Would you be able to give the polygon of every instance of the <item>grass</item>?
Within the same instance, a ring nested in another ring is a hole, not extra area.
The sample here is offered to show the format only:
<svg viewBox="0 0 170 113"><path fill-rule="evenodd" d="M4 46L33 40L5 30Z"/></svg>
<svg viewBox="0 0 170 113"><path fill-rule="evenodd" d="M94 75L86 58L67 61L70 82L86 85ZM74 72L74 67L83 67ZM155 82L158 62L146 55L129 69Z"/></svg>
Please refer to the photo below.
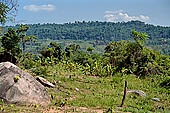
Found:
<svg viewBox="0 0 170 113"><path fill-rule="evenodd" d="M59 65L50 66L46 67L43 72L43 67L41 67L42 72L37 72L34 70L29 70L35 73L39 73L39 75L44 77L51 82L56 83L56 87L47 89L49 94L51 98L51 103L49 106L45 107L37 105L27 105L23 106L17 105L7 105L0 101L0 112L4 112L8 113L13 112L36 112L36 113L48 111L55 112L53 111L59 112L63 111L70 112L98 112L97 110L107 112L110 108L114 112L131 112L148 113L152 112L161 113L170 113L170 89L160 87L160 83L165 77L155 75L141 79L140 79L133 75L125 75L117 74L113 76L109 77L100 77L84 75L80 70L74 69L64 66L66 64L57 64ZM144 91L147 95L146 97L142 97L132 94L127 94L125 102L125 107L121 108L118 106L120 106L123 95L124 81L127 80L128 84L128 89L133 89L140 90ZM160 99L160 102L153 101L152 98L156 98L155 97Z"/></svg>
<svg viewBox="0 0 170 113"><path fill-rule="evenodd" d="M141 97L134 95L132 95L128 94L126 100L125 104L126 108L120 109L123 111L132 111L132 112L137 110L142 112L146 112L149 111L154 112L164 110L168 110L170 105L169 99L170 100L169 92L164 94L164 90L158 86L159 85L154 82L152 82L154 78L140 79L139 79L132 75L128 75L130 76L125 76L121 77L119 76L104 78L93 77L85 76L79 77L75 76L69 77L62 76L57 78L60 81L62 81L59 86L61 85L63 87L58 87L59 91L59 92L55 92L55 96L59 96L59 100L55 100L59 103L58 101L63 100L64 100L67 105L72 106L94 107L99 108L105 109L112 108L113 110L120 106L121 101L123 94L124 79L128 81L128 89L138 89L142 90L147 93L147 97ZM156 102L151 99L155 97L160 98L162 102ZM55 89L51 89L50 91L52 95ZM60 91L64 91L64 96ZM78 90L80 91L76 91L76 88L80 89Z"/></svg>

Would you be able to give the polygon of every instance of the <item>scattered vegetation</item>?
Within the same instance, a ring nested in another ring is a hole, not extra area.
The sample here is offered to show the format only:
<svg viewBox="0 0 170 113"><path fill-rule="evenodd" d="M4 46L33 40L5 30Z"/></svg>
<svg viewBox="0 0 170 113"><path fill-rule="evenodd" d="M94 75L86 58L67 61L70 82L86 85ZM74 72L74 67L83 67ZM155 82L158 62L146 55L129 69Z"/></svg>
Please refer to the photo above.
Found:
<svg viewBox="0 0 170 113"><path fill-rule="evenodd" d="M33 28L41 26L41 29L34 29L38 32L29 30L28 25L22 25L17 28L8 28L8 31L1 36L1 46L0 50L1 54L8 53L18 59L17 65L23 69L31 73L35 76L42 76L57 86L54 88L48 89L49 94L51 97L51 104L45 108L45 107L37 105L27 105L23 106L10 104L4 104L3 100L0 100L0 112L41 112L53 110L56 111L66 108L65 111L72 112L82 112L81 106L92 111L84 110L87 112L101 110L105 112L164 112L170 112L170 77L169 79L170 71L170 56L162 54L147 47L146 42L148 38L154 38L152 32L148 31L148 34L132 30L131 35L126 34L127 29L121 30L116 30L115 24L119 29L122 24L126 26L124 27L131 25L136 26L143 26L136 29L149 28L155 28L154 26L148 25L138 21L132 21L134 22L120 23L94 22L78 22L61 25L57 25L56 31L64 29L67 32L61 31L53 38L62 39L70 38L78 39L83 38L86 40L90 38L100 40L105 40L114 41L106 45L103 53L95 53L95 47L87 46L83 51L78 43L70 43L64 47L55 41L49 41L49 43L34 54L26 52L26 44L33 44L34 36L28 35L30 33L35 35L41 31L40 38L44 36L54 35L56 32L51 33L51 30L46 28L51 26L55 28L55 24L33 25L29 25ZM132 94L127 94L125 103L125 107L120 107L121 101L123 94L123 88L125 79L127 82L127 89L143 90L147 95L146 97L142 97ZM163 36L167 33L168 26L167 28L156 26L166 32L156 32L160 35L157 38L161 35L164 38L170 35ZM123 38L120 36L125 36L125 40L115 42L116 38L117 37ZM13 79L16 83L21 77L17 76ZM152 99L153 98L160 98L159 102ZM84 32L84 28L87 31L97 30L93 32ZM128 41L130 35L134 39ZM103 32L96 28L102 27ZM111 37L114 39L109 39L113 34L117 36ZM115 30L112 35L111 30ZM79 27L83 28L82 29L81 33ZM72 35L68 34L69 31ZM129 28L127 32L130 32ZM76 30L75 26L78 27ZM149 35L153 37L148 37Z"/></svg>
<svg viewBox="0 0 170 113"><path fill-rule="evenodd" d="M18 76L17 74L14 78L14 81L15 83L18 82L18 81L20 78L19 74Z"/></svg>

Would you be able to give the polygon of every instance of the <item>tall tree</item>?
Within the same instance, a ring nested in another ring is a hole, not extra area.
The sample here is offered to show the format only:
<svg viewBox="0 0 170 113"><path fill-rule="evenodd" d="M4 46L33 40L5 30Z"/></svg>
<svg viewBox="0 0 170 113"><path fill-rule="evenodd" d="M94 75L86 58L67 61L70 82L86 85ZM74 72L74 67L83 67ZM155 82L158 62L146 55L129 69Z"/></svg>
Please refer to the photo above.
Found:
<svg viewBox="0 0 170 113"><path fill-rule="evenodd" d="M29 36L28 37L26 33L29 28L29 26L21 24L21 25L17 30L17 34L19 37L21 41L22 48L22 52L24 55L25 50L26 42L33 41L36 37L31 35Z"/></svg>
<svg viewBox="0 0 170 113"><path fill-rule="evenodd" d="M60 60L61 60L63 56L63 52L61 46L55 42L51 42L50 45L54 50L53 56L59 59Z"/></svg>
<svg viewBox="0 0 170 113"><path fill-rule="evenodd" d="M2 47L4 48L5 52L7 52L14 56L18 55L20 51L19 45L20 39L17 34L15 29L11 28L9 28L7 33L6 33L1 37Z"/></svg>
<svg viewBox="0 0 170 113"><path fill-rule="evenodd" d="M26 42L31 41L36 38L33 36L28 36L27 37L26 32L29 28L29 27L25 25L21 25L18 29L10 28L8 29L7 33L4 34L1 38L2 47L4 48L5 52L7 52L14 56L17 56L20 52L21 48L20 50L20 41L22 46L22 51L24 54L25 46Z"/></svg>
<svg viewBox="0 0 170 113"><path fill-rule="evenodd" d="M48 46L48 48L43 48L41 52L40 52L42 56L46 58L49 57L50 58L51 57L58 58L56 59L61 60L63 57L63 51L61 47L58 43L54 42L51 42Z"/></svg>

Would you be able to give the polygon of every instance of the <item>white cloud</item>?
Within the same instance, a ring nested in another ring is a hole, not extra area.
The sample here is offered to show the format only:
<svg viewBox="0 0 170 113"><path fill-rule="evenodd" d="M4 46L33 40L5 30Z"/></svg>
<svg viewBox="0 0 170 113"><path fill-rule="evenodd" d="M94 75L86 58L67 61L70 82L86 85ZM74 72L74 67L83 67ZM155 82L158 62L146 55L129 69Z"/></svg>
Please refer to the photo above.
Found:
<svg viewBox="0 0 170 113"><path fill-rule="evenodd" d="M105 12L105 16L104 17L106 21L111 22L115 22L126 21L124 22L135 20L139 20L145 22L149 20L150 18L147 16L142 15L136 16L129 16L128 13L123 12L122 10L117 10L119 11L107 11Z"/></svg>
<svg viewBox="0 0 170 113"><path fill-rule="evenodd" d="M52 11L56 9L56 7L54 5L50 4L46 5L32 5L24 6L23 9L30 11L36 12L43 11Z"/></svg>

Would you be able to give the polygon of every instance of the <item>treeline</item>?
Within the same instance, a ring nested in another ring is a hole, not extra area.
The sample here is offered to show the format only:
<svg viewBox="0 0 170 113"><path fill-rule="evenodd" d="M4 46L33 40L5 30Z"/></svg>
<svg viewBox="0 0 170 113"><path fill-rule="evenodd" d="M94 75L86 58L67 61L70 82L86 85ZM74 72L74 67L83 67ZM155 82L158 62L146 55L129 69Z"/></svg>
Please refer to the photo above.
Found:
<svg viewBox="0 0 170 113"><path fill-rule="evenodd" d="M81 22L76 21L75 23L55 24L31 24L27 25L31 28L27 31L28 36L29 35L34 35L38 37L40 38L38 39L47 39L47 38L55 40L65 39L80 40L107 40L112 41L127 40L131 39L131 32L134 28L137 31L146 33L149 35L149 39L155 39L159 38L168 39L170 38L170 27L155 26L153 25L143 23L145 22L138 21L120 22L116 23L110 22L103 22L95 21L97 22L92 21L86 22L85 21Z"/></svg>
<svg viewBox="0 0 170 113"><path fill-rule="evenodd" d="M164 54L170 54L170 27L156 26L150 24L146 24L143 22L139 21L119 22L118 23L108 22L91 21L87 22L84 21L82 22L77 21L73 23L58 24L52 23L54 24L28 24L29 28L27 32L27 35L33 35L37 37L38 37L37 42L34 46L33 44L28 51L33 50L31 49L36 48L37 52L42 45L43 41L48 39L51 40L75 40L90 41L94 48L96 48L96 46L105 45L105 46L110 42L114 41L129 40L133 40L131 36L131 31L134 29L139 32L144 32L148 34L149 38L149 39L146 44L153 49L159 51ZM20 25L16 25L15 28L19 28ZM103 52L103 49L100 49L99 52ZM29 45L31 44L27 43L29 47Z"/></svg>

